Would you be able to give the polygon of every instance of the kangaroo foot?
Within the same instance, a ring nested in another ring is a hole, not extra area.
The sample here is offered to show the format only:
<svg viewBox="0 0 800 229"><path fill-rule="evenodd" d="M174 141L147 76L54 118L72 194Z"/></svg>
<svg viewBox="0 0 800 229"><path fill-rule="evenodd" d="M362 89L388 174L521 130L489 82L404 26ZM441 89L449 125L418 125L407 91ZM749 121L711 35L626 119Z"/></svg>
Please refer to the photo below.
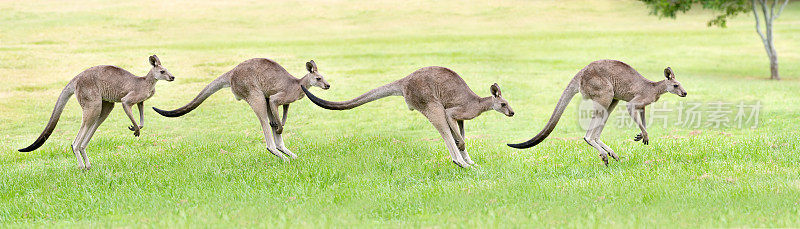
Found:
<svg viewBox="0 0 800 229"><path fill-rule="evenodd" d="M619 157L614 151L607 147L604 147L604 149L614 160L619 161Z"/></svg>
<svg viewBox="0 0 800 229"><path fill-rule="evenodd" d="M297 155L292 152L288 149L284 147L279 147L278 150L279 150L288 156L292 159L297 159L298 157Z"/></svg>
<svg viewBox="0 0 800 229"><path fill-rule="evenodd" d="M475 162L471 160L471 159L466 151L462 151L462 156L465 162L470 165L475 165Z"/></svg>
<svg viewBox="0 0 800 229"><path fill-rule="evenodd" d="M475 162L470 159L466 158L465 157L465 162L470 165L475 165Z"/></svg>
<svg viewBox="0 0 800 229"><path fill-rule="evenodd" d="M268 148L267 150L274 155L280 158L282 162L289 162L289 159L285 156L278 150L276 149L272 149Z"/></svg>
<svg viewBox="0 0 800 229"><path fill-rule="evenodd" d="M453 163L462 168L468 168L469 166L470 165L465 162L459 162L455 160L452 160Z"/></svg>
<svg viewBox="0 0 800 229"><path fill-rule="evenodd" d="M609 154L614 160L619 161L620 161L619 156L615 153L612 151L613 152L609 152Z"/></svg>

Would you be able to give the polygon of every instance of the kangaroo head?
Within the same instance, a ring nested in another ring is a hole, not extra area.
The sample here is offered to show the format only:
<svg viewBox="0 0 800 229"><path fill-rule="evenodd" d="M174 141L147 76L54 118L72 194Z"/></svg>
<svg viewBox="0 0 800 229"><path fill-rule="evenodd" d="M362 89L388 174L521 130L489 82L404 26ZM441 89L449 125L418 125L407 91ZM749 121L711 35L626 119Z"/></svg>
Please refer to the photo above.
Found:
<svg viewBox="0 0 800 229"><path fill-rule="evenodd" d="M666 78L665 82L666 82L667 87L666 91L677 95L681 97L684 97L688 94L682 86L681 83L676 80L674 72L672 71L670 67L666 67L664 71L664 74Z"/></svg>
<svg viewBox="0 0 800 229"><path fill-rule="evenodd" d="M306 63L306 67L309 72L309 73L304 76L308 79L310 86L314 86L319 87L325 90L329 89L330 85L318 71L317 66L313 60L310 61Z"/></svg>
<svg viewBox="0 0 800 229"><path fill-rule="evenodd" d="M509 117L513 117L514 113L513 109L509 105L508 101L503 98L502 95L501 91L497 83L495 83L490 87L490 91L492 95L492 109L493 109Z"/></svg>
<svg viewBox="0 0 800 229"><path fill-rule="evenodd" d="M149 75L153 76L155 79L160 80L173 81L175 77L165 68L162 66L160 61L156 55L153 55L149 57L149 61L152 66L152 68L148 74Z"/></svg>

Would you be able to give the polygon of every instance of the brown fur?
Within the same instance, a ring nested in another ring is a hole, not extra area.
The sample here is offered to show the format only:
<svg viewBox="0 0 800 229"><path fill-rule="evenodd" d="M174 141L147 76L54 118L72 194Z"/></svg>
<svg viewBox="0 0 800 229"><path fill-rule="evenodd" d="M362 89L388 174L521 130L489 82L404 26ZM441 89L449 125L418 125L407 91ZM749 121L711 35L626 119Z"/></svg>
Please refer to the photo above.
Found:
<svg viewBox="0 0 800 229"><path fill-rule="evenodd" d="M310 72L300 79L293 76L277 63L269 59L261 58L254 58L243 62L213 81L201 91L197 97L188 104L180 108L170 111L161 110L154 107L153 109L163 116L170 117L178 117L188 113L199 106L203 101L221 88L230 87L237 100L243 99L248 102L260 121L267 145L268 151L285 161L290 160L283 155L284 154L294 158L298 157L285 147L281 135L286 121L289 105L293 102L301 99L305 96L300 86L317 86L327 90L330 86L319 73L313 60L307 63L306 68ZM283 118L278 118L278 106L283 106Z"/></svg>
<svg viewBox="0 0 800 229"><path fill-rule="evenodd" d="M658 100L662 94L669 92L685 98L687 94L669 67L665 69L665 80L654 82L645 78L630 66L620 61L614 60L600 60L591 63L576 74L563 93L550 119L543 130L533 138L523 143L507 145L516 148L528 148L536 145L542 141L552 132L565 108L573 96L579 91L585 99L593 101L595 106L589 130L584 138L586 142L598 150L603 161L607 166L608 162L607 154L611 156L618 161L618 156L598 138L609 116L620 99L628 102L628 111L642 132L634 140L642 140L644 144L649 144L649 139L645 126L644 107Z"/></svg>
<svg viewBox="0 0 800 229"><path fill-rule="evenodd" d="M311 101L320 106L327 109L340 110L350 109L387 96L403 96L410 110L417 110L427 117L440 133L451 155L453 162L462 167L467 167L473 163L465 149L465 144L463 136L463 121L473 119L485 111L493 109L512 117L514 113L502 95L496 83L489 88L493 96L485 97L480 97L472 91L458 74L445 67L423 67L404 78L372 90L351 100L343 102L333 102L322 100L303 88Z"/></svg>
<svg viewBox="0 0 800 229"><path fill-rule="evenodd" d="M18 151L27 152L37 149L46 141L54 129L66 103L71 95L75 94L77 99L83 110L83 119L81 127L72 145L73 152L77 158L78 166L87 170L91 168L85 149L93 135L101 123L107 118L115 103L121 103L127 115L133 124L129 129L138 137L143 126L143 102L153 96L155 92L154 87L157 80L166 80L171 81L175 78L163 67L157 57L154 55L150 57L150 63L153 67L145 77L139 77L119 67L107 65L92 67L80 73L68 83L61 93L45 129L34 143ZM136 123L131 106L135 104L138 106L141 125Z"/></svg>

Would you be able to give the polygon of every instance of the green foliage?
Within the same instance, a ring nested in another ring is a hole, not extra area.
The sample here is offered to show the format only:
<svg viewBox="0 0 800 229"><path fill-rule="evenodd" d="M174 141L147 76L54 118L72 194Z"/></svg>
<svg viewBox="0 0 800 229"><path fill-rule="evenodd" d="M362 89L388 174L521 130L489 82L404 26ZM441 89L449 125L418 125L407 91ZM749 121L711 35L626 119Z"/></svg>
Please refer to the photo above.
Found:
<svg viewBox="0 0 800 229"><path fill-rule="evenodd" d="M709 26L713 26L726 27L728 19L737 15L740 13L751 11L751 4L750 0L640 0L648 5L651 9L651 13L660 17L666 17L675 18L677 13L684 13L688 11L694 6L699 5L704 9L708 9L716 11L720 13L706 23Z"/></svg>

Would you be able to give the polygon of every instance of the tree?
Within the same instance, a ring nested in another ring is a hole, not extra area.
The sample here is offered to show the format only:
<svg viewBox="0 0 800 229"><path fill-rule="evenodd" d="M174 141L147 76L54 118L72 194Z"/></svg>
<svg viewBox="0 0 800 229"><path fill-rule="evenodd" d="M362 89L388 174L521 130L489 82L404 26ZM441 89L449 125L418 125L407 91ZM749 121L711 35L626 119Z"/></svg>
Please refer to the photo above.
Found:
<svg viewBox="0 0 800 229"><path fill-rule="evenodd" d="M707 26L718 26L724 28L728 18L751 11L755 18L755 28L762 41L770 61L771 79L776 80L780 80L778 68L778 60L773 41L773 21L779 17L789 0L686 0L640 0L652 9L651 13L660 17L676 18L676 13L683 13L689 10L696 5L700 5L705 9L709 9L722 12L721 14L707 22ZM764 30L761 27L763 18Z"/></svg>

